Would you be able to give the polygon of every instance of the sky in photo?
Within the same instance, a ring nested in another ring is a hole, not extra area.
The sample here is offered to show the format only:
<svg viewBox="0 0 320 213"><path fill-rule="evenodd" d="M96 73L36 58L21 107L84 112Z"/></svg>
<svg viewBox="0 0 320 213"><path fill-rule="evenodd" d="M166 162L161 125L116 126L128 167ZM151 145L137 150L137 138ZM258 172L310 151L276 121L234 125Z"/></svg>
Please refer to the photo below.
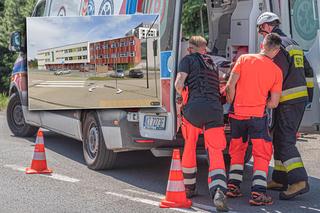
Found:
<svg viewBox="0 0 320 213"><path fill-rule="evenodd" d="M122 37L130 30L142 23L151 24L157 19L156 24L158 23L157 15L116 15L114 16L94 16L72 17L39 17L27 18L27 46L28 60L35 59L38 51L40 50L62 46L75 43L96 41Z"/></svg>

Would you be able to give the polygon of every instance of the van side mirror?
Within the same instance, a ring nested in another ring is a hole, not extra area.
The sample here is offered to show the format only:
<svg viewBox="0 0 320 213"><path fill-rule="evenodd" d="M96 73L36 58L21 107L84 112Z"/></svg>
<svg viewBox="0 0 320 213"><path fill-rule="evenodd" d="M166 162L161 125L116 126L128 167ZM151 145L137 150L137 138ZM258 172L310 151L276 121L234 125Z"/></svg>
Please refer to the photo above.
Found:
<svg viewBox="0 0 320 213"><path fill-rule="evenodd" d="M12 34L11 32L10 41L9 50L15 52L20 52L22 49L22 42L21 33L19 32L13 32Z"/></svg>

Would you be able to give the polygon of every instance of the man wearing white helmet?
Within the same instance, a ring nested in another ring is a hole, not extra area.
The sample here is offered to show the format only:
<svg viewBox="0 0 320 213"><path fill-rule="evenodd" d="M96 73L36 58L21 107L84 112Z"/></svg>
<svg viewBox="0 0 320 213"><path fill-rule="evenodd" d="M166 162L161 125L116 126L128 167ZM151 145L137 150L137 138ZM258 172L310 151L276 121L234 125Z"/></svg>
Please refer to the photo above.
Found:
<svg viewBox="0 0 320 213"><path fill-rule="evenodd" d="M309 63L305 57L303 51L293 39L289 38L283 33L279 27L280 23L280 19L276 14L269 12L265 12L260 15L257 20L257 24L258 32L264 36L270 33L277 33L282 38L281 50L273 60L282 70L283 78L283 87L279 105L274 113L275 123L273 129L273 138L275 166L272 176L272 181L268 183L268 189L281 190L280 199L287 200L309 191L308 177L298 150L296 147L296 134L299 128L305 109L306 104L312 102L313 94L313 71Z"/></svg>

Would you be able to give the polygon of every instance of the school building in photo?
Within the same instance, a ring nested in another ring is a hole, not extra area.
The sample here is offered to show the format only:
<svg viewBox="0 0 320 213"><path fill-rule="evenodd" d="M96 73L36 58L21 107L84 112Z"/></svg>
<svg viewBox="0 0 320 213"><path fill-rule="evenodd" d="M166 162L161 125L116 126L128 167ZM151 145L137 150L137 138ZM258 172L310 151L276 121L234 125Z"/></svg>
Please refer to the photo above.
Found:
<svg viewBox="0 0 320 213"><path fill-rule="evenodd" d="M89 63L89 59L88 50L89 43L87 42L81 42L83 43L79 43L62 46L58 47L50 48L38 51L37 56L38 64L38 68L39 70L62 69L80 69L80 67L85 65Z"/></svg>
<svg viewBox="0 0 320 213"><path fill-rule="evenodd" d="M120 68L127 69L135 66L141 62L141 40L134 36L127 36L127 37L105 40L89 43L90 49L90 64L97 66L106 66L106 69L112 68L115 69Z"/></svg>
<svg viewBox="0 0 320 213"><path fill-rule="evenodd" d="M135 66L141 62L141 40L134 36L125 36L127 37L98 41L77 43L58 47L50 48L38 51L37 56L39 70L47 70L64 69L79 70L84 67L88 67L92 70L97 70L105 71L118 68L127 69Z"/></svg>

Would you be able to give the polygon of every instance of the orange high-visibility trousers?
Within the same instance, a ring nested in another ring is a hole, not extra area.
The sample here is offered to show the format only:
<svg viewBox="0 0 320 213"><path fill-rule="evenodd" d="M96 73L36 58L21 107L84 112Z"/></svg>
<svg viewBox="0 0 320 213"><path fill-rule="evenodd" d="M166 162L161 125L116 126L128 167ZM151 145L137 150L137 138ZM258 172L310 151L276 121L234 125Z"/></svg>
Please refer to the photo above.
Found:
<svg viewBox="0 0 320 213"><path fill-rule="evenodd" d="M227 189L226 182L226 176L224 160L223 155L223 151L226 146L226 140L224 131L224 127L217 127L205 129L205 127L202 129L194 126L185 118L183 118L182 129L183 136L185 140L184 150L182 158L182 168L184 176L184 182L187 189L195 190L196 186L196 174L197 170L196 159L196 148L199 134L204 132L205 146L208 156L209 160L209 168L208 183L211 196L214 196L215 192L219 187L225 193Z"/></svg>
<svg viewBox="0 0 320 213"><path fill-rule="evenodd" d="M252 152L254 162L253 173L253 179L251 190L257 192L266 192L268 169L272 154L272 144L271 139L268 134L267 117L259 118L247 118L243 119L238 116L236 117L230 118L231 128L231 135L232 137L229 148L229 152L231 159L231 163L230 167L228 184L232 184L240 187L243 177L244 159L248 144L248 139L250 139L253 147Z"/></svg>

